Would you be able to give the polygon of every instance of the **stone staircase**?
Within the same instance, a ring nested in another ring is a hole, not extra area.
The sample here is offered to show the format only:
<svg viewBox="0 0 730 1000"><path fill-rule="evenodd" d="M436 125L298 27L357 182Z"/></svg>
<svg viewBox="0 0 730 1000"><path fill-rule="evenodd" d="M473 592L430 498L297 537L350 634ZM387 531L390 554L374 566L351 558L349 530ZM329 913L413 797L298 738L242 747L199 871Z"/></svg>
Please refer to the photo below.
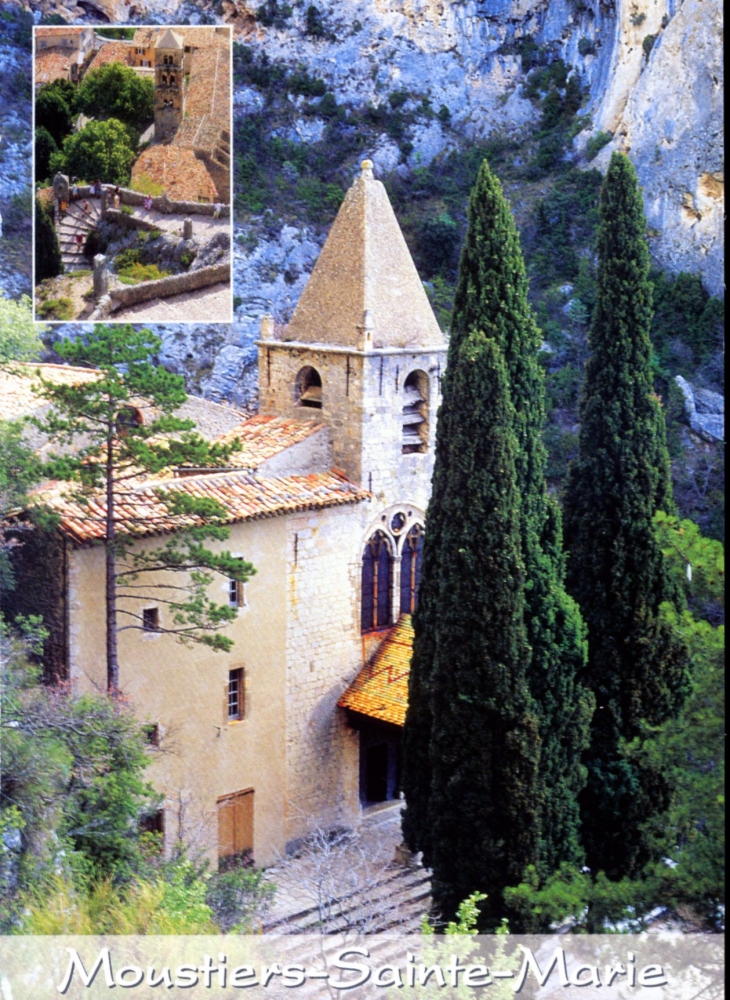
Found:
<svg viewBox="0 0 730 1000"><path fill-rule="evenodd" d="M400 815L403 803L398 801L372 806L365 810L359 833L341 837L330 851L325 844L323 851L304 851L301 856L285 860L267 873L277 887L274 906L263 922L262 932L279 935L347 933L357 931L371 935L389 932L418 933L424 916L430 909L430 870L408 863L401 853Z"/></svg>
<svg viewBox="0 0 730 1000"><path fill-rule="evenodd" d="M90 196L87 200L91 210L85 213L82 208L84 198L69 204L68 210L64 218L56 221L56 227L65 273L71 273L81 270L88 270L93 266L91 261L80 252L75 241L76 234L80 233L83 239L82 251L89 233L96 227L101 217L101 198Z"/></svg>
<svg viewBox="0 0 730 1000"><path fill-rule="evenodd" d="M368 885L365 900L359 891L348 893L326 900L321 905L309 904L274 920L264 921L262 929L264 933L286 934L321 933L345 933L351 930L358 930L368 934L378 934L393 931L400 933L417 933L421 927L423 915L428 913L430 906L430 872L423 868L413 869L394 864L378 881Z"/></svg>

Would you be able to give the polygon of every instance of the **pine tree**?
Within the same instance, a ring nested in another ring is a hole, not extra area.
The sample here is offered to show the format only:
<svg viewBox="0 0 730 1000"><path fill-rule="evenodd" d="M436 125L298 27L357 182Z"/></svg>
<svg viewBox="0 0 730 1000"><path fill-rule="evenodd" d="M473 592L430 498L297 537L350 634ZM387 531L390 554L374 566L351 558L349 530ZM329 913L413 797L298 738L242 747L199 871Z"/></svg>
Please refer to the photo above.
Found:
<svg viewBox="0 0 730 1000"><path fill-rule="evenodd" d="M621 741L639 736L642 718L656 725L679 711L685 692L685 649L659 612L660 604L675 597L651 523L656 510L672 511L670 471L661 403L653 391L649 330L652 315L649 264L642 202L634 169L626 156L614 152L601 193L597 298L589 336L590 352L580 410L581 423L579 457L571 471L565 499L565 536L569 557L568 587L578 602L589 629L589 659L584 681L595 691L596 707L587 759L588 781L581 803L589 865L614 877L635 873L647 858L639 826L666 805L666 789L655 773L640 770L621 753Z"/></svg>
<svg viewBox="0 0 730 1000"><path fill-rule="evenodd" d="M593 705L590 693L575 680L585 663L586 648L585 631L577 606L565 591L561 517L558 505L547 496L545 481L546 452L541 438L545 412L543 378L538 356L541 338L527 299L528 283L515 224L499 183L484 162L470 202L468 231L461 258L450 344L449 367L462 340L477 328L495 340L505 358L517 445L516 474L520 499L520 550L525 569L525 628L531 653L528 676L540 723L541 843L538 868L544 875L556 870L561 862L582 863L577 797L586 780L581 755L587 743L589 722ZM416 829L424 830L420 804L425 788L414 786L415 802L408 796L405 832L415 840ZM435 616L429 581L432 572L424 551L423 580L418 602L426 615ZM438 446L432 493L435 497L449 479L446 449ZM451 404L446 394L439 416L438 442L449 442L452 432ZM414 657L415 678L409 696L416 699L413 723L427 728L419 702L420 660ZM429 509L428 535L434 535L436 507L433 500ZM424 738L406 734L406 747ZM415 750L407 750L416 764Z"/></svg>
<svg viewBox="0 0 730 1000"><path fill-rule="evenodd" d="M222 541L228 537L223 505L209 497L195 497L173 489L154 489L162 504L135 517L133 500L141 474L156 474L179 465L214 466L226 461L234 447L209 444L194 431L194 422L174 415L186 399L183 378L151 363L162 342L148 330L134 330L131 325L97 326L84 339L64 340L54 346L57 353L71 364L93 368L97 377L71 384L46 379L39 372L36 393L52 405L47 415L32 421L64 450L49 456L43 470L46 476L70 483L68 497L86 511L93 500L88 518L103 523L106 567L105 617L108 694L116 698L120 692L118 633L124 629L146 629L139 605L146 574L153 574L158 603L167 606L169 623L158 630L175 636L184 643L198 642L225 653L232 647L232 640L220 632L235 616L235 609L211 601L208 590L214 573L243 582L256 571L250 563L227 552L213 552L204 546L207 539ZM134 551L135 536L157 524L157 532L167 539L157 547ZM139 421L136 416L140 405L148 406L147 420Z"/></svg>
<svg viewBox="0 0 730 1000"><path fill-rule="evenodd" d="M439 429L441 466L429 511L429 527L424 546L424 592L414 619L415 636L406 737L406 834L412 847L423 849L425 861L433 868L433 897L443 916L453 916L460 901L476 890L488 892L489 900L482 916L488 922L502 915L501 890L520 879L527 865L536 862L538 846L537 770L539 755L538 725L527 681L529 655L524 626L524 574L520 549L520 512L515 470L516 442L505 365L495 341L473 330L452 354L444 400L453 433L445 440Z"/></svg>

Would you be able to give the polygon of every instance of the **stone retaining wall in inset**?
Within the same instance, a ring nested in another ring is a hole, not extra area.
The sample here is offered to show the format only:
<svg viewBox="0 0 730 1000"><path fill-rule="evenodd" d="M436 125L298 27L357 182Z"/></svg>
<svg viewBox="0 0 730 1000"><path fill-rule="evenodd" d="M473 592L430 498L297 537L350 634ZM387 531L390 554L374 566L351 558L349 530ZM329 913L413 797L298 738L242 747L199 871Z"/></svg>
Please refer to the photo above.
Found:
<svg viewBox="0 0 730 1000"><path fill-rule="evenodd" d="M125 287L111 290L109 294L111 301L111 312L156 298L163 298L188 292L217 283L231 281L231 264L225 263L201 268L197 270Z"/></svg>

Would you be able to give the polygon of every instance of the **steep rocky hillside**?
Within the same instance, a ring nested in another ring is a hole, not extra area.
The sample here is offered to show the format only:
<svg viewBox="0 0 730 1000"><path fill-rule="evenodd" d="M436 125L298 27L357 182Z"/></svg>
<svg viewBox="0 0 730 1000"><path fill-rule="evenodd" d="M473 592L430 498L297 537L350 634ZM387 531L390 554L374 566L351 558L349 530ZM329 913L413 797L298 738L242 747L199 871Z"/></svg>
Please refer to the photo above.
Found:
<svg viewBox="0 0 730 1000"><path fill-rule="evenodd" d="M186 374L191 391L255 406L255 340L264 311L286 321L296 303L340 201L365 156L372 158L388 190L441 322L447 327L468 191L480 159L486 154L503 182L519 224L531 278L533 300L543 331L552 420L547 434L556 485L575 449L576 403L593 292L593 240L600 173L615 147L630 152L644 191L656 286L657 389L665 397L678 462L690 454L688 486L707 508L718 487L718 462L711 446L687 437L681 425L683 398L674 376L711 393L721 386L722 360L716 295L722 295L722 77L720 0L330 0L79 0L21 0L37 19L54 15L80 23L114 21L226 21L234 26L236 235L235 240L236 321L231 326L161 326L164 363ZM13 126L15 183L29 139L26 104L6 105L0 113ZM22 283L0 242L0 283L17 295ZM31 70L27 46L9 45L9 58ZM3 212L12 188L0 189Z"/></svg>

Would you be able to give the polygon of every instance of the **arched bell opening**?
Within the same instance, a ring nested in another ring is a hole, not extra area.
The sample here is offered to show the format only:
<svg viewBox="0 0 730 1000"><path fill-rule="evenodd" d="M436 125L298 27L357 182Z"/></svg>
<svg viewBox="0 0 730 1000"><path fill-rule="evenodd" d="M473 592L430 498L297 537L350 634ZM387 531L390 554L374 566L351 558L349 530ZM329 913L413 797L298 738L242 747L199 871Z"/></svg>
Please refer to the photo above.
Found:
<svg viewBox="0 0 730 1000"><path fill-rule="evenodd" d="M402 454L421 453L428 451L429 427L429 382L427 374L421 370L414 370L406 378L403 385L404 403L402 410Z"/></svg>
<svg viewBox="0 0 730 1000"><path fill-rule="evenodd" d="M296 405L316 409L322 409L322 380L317 370L310 366L306 366L299 371L296 379L295 388Z"/></svg>

